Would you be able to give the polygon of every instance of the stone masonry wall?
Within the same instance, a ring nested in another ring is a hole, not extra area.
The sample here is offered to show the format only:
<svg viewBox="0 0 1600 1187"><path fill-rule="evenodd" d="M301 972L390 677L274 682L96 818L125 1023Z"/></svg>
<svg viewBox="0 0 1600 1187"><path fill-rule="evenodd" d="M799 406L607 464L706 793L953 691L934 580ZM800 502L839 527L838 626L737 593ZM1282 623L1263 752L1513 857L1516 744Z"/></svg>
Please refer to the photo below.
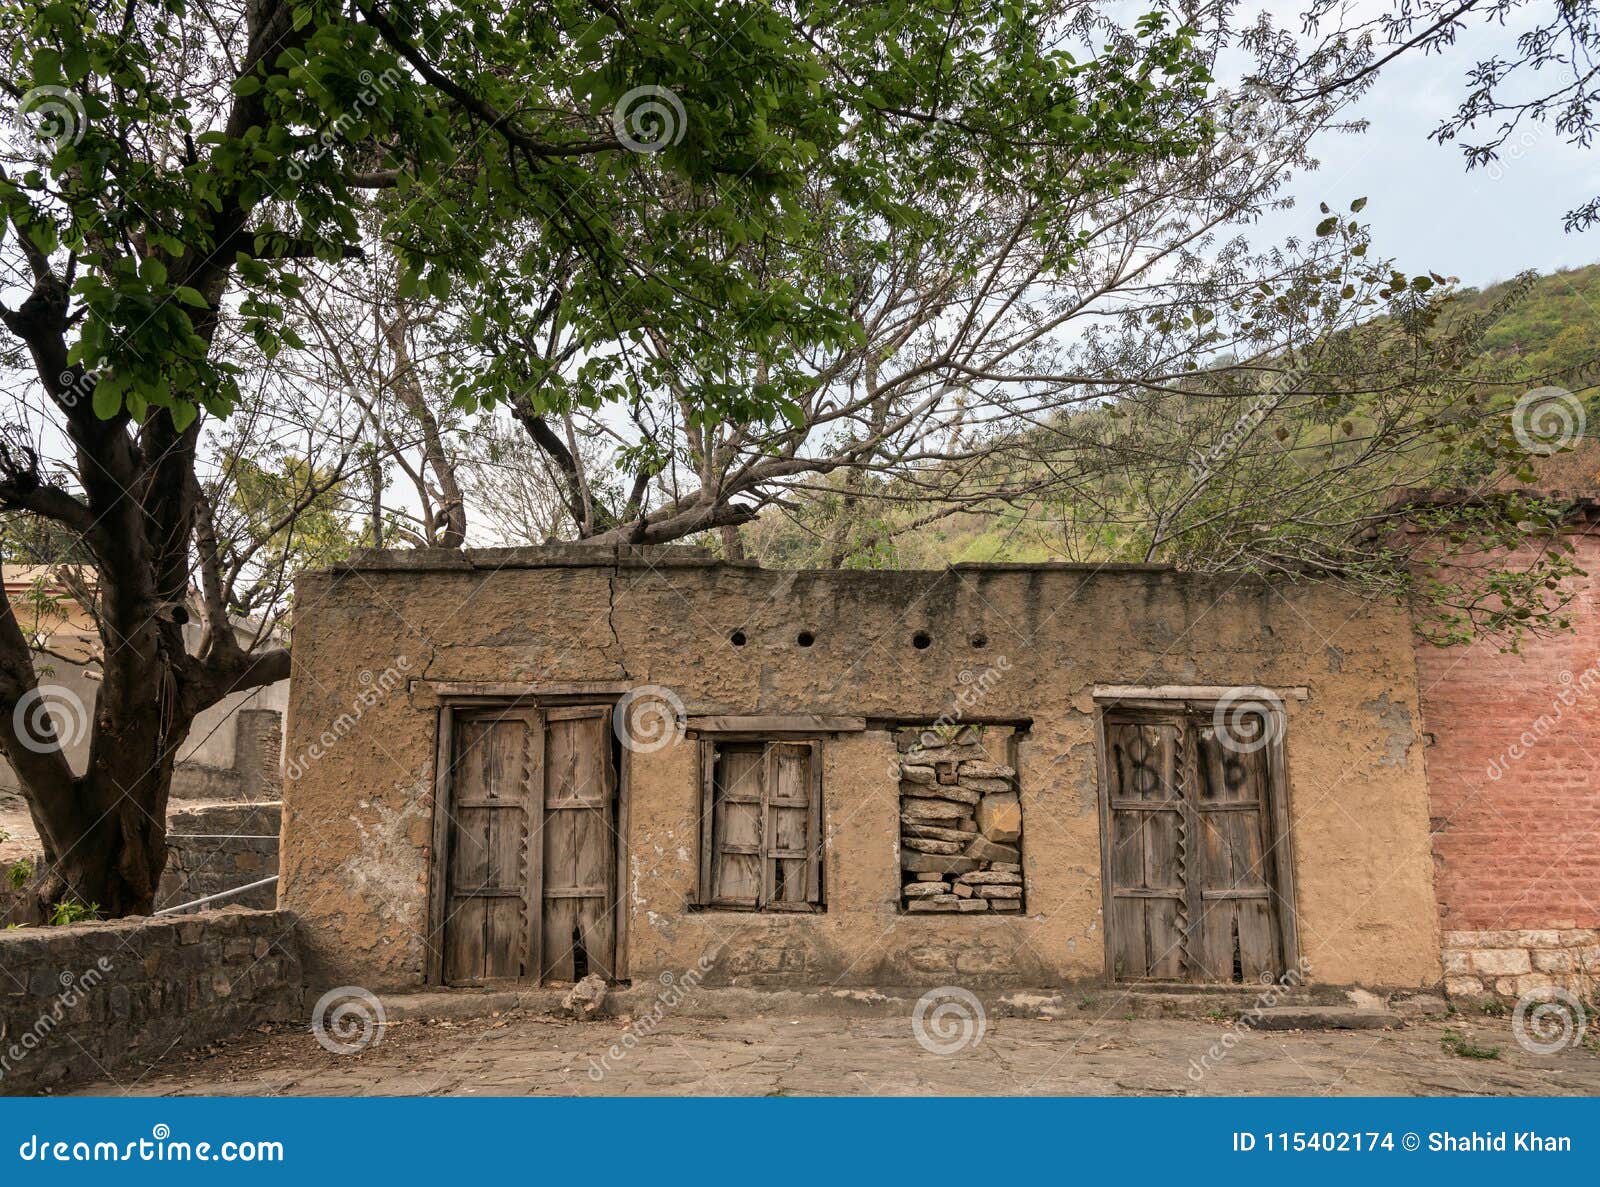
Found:
<svg viewBox="0 0 1600 1187"><path fill-rule="evenodd" d="M266 879L277 874L281 803L218 805L178 812L169 816L168 857L156 903L157 909L189 902ZM270 910L276 904L276 887L269 884L227 901L232 905Z"/></svg>
<svg viewBox="0 0 1600 1187"><path fill-rule="evenodd" d="M958 727L952 729L904 730L897 735L901 825L902 902L909 913L1015 912L1023 910L1022 821L1015 769L1004 760L1011 730Z"/></svg>
<svg viewBox="0 0 1600 1187"><path fill-rule="evenodd" d="M132 1082L161 1059L258 1025L302 1020L302 973L293 920L287 913L230 909L183 916L0 931L0 1095L36 1094L93 1077Z"/></svg>
<svg viewBox="0 0 1600 1187"><path fill-rule="evenodd" d="M1447 993L1468 998L1500 997L1508 1000L1555 986L1570 991L1583 1000L1589 1000L1600 983L1600 929L1573 927L1571 919L1554 921L1544 929L1446 931L1443 935L1443 959Z"/></svg>

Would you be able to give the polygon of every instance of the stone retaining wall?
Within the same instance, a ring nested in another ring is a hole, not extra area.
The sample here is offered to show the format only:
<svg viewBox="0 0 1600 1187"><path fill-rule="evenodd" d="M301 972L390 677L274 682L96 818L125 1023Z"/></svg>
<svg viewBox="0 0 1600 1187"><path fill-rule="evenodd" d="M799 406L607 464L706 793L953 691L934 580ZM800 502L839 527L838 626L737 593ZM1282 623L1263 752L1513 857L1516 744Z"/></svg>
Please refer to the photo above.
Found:
<svg viewBox="0 0 1600 1187"><path fill-rule="evenodd" d="M169 818L168 857L156 902L157 909L193 901L265 879L277 874L281 803L217 805L175 813ZM236 906L270 909L276 905L276 887L269 884L227 901Z"/></svg>
<svg viewBox="0 0 1600 1187"><path fill-rule="evenodd" d="M0 1095L36 1094L77 1081L104 1078L129 1083L160 1062L187 1049L263 1024L302 1021L302 969L293 918L288 913L229 909L182 916L0 931Z"/></svg>
<svg viewBox="0 0 1600 1187"><path fill-rule="evenodd" d="M1570 921L1558 921L1549 928L1472 931L1447 931L1442 935L1446 990L1452 995L1473 998L1496 997L1510 1001L1535 990L1559 986L1587 1000L1600 983L1600 929L1572 927Z"/></svg>

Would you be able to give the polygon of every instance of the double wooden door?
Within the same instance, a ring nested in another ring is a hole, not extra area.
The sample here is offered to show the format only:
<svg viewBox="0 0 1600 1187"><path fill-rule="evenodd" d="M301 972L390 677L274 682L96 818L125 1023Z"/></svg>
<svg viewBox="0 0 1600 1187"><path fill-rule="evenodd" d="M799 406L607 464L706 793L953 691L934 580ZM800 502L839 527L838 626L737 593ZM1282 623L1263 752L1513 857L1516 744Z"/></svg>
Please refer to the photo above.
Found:
<svg viewBox="0 0 1600 1187"><path fill-rule="evenodd" d="M1102 844L1106 894L1108 961L1113 978L1237 983L1278 978L1295 958L1281 755L1275 737L1282 724L1263 718L1231 736L1206 705L1153 709L1108 708L1103 715Z"/></svg>
<svg viewBox="0 0 1600 1187"><path fill-rule="evenodd" d="M615 978L617 937L617 785L610 705L446 711L441 724L441 768L448 772L436 801L432 943L440 979L447 984L478 984L494 981L568 982L592 973Z"/></svg>

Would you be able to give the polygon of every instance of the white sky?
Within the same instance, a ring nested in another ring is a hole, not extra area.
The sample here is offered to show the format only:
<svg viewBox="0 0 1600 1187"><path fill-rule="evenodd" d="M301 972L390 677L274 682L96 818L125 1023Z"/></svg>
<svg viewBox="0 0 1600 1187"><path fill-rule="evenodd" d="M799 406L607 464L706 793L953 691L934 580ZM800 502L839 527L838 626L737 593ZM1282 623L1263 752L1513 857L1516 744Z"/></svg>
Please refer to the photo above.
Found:
<svg viewBox="0 0 1600 1187"><path fill-rule="evenodd" d="M1388 66L1351 114L1370 123L1364 134L1324 138L1315 147L1322 169L1297 178L1291 187L1298 209L1261 226L1262 243L1293 233L1308 233L1321 200L1342 211L1354 197L1370 198L1361 218L1372 225L1375 254L1393 257L1407 272L1434 270L1480 287L1531 267L1543 272L1600 261L1600 230L1571 235L1563 232L1563 215L1600 191L1600 146L1587 150L1571 147L1546 128L1538 128L1506 153L1495 173L1481 167L1467 173L1459 144L1438 144L1428 139L1430 131L1455 111L1465 90L1465 72L1481 58L1514 55L1517 28L1470 24L1446 54L1404 55ZM1291 0L1271 6L1280 22L1298 28L1288 10L1301 7ZM1537 4L1538 15L1547 15L1547 5Z"/></svg>

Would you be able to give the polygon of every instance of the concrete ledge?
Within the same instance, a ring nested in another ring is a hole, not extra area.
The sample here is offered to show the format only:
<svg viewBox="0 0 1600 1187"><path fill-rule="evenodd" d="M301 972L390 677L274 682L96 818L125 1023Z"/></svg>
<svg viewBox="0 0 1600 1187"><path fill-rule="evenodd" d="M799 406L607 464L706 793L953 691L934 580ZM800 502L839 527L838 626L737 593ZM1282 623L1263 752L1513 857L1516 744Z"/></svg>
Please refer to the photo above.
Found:
<svg viewBox="0 0 1600 1187"><path fill-rule="evenodd" d="M1350 1006L1348 990L1325 987L1303 990L1279 990L1275 1000L1284 1004L1257 1010L1260 987L1191 987L1155 988L1100 985L1065 992L1055 989L970 991L990 1016L1048 1020L1083 1017L1202 1019L1213 1021L1266 1017L1256 1029L1350 1029L1403 1026L1403 1015L1381 1006ZM940 990L909 987L805 991L700 986L691 984L649 982L610 989L601 1013L639 1017L659 1010L684 1017L733 1019L766 1016L887 1018L910 1017L922 999L952 1000L938 997ZM547 988L481 990L446 989L382 995L387 1020L466 1019L515 1012L561 1015L568 986Z"/></svg>

